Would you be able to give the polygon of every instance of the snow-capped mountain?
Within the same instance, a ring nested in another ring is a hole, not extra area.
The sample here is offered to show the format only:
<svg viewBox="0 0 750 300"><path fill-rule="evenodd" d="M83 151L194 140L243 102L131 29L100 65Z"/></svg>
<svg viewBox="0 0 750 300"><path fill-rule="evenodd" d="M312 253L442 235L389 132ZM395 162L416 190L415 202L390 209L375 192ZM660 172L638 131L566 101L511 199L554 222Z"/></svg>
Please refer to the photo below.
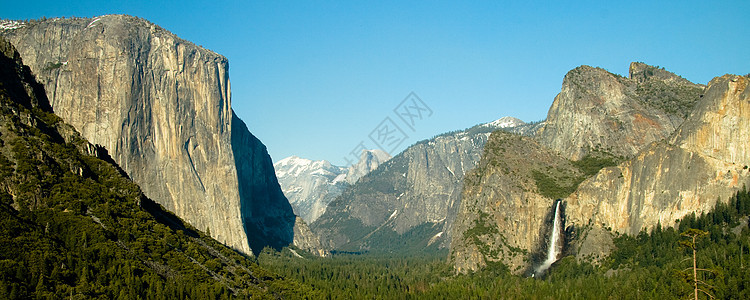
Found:
<svg viewBox="0 0 750 300"><path fill-rule="evenodd" d="M359 162L347 168L333 165L325 160L315 161L294 156L284 158L274 164L276 175L283 192L288 199L295 213L308 223L312 222L325 212L326 205L340 195L346 187L354 183L361 177L373 170L380 164L390 159L390 155L381 150L363 150Z"/></svg>
<svg viewBox="0 0 750 300"><path fill-rule="evenodd" d="M514 117L506 116L494 121L487 123L483 124L483 126L488 127L503 128L507 128L520 126L526 124L525 122L519 119Z"/></svg>

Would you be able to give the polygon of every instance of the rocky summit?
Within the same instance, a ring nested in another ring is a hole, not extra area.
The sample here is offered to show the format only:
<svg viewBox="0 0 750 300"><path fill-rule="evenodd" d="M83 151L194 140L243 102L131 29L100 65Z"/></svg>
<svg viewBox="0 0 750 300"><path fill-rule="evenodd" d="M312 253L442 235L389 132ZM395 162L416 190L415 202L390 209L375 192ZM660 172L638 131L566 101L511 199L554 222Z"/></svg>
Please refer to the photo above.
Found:
<svg viewBox="0 0 750 300"><path fill-rule="evenodd" d="M107 15L93 18L52 19L23 23L0 32L17 47L23 58L45 88L55 113L79 130L86 139L107 149L113 158L143 190L145 194L198 228L207 231L218 240L247 254L256 253L266 246L281 247L292 243L295 217L277 182L271 160L264 145L250 133L245 125L232 111L228 60L220 55L179 38L165 29L139 18L121 15Z"/></svg>
<svg viewBox="0 0 750 300"><path fill-rule="evenodd" d="M630 67L630 78L625 78L602 69L588 66L582 66L570 71L565 75L560 93L556 96L550 109L545 123L539 133L539 139L544 145L570 159L579 160L593 151L605 151L614 155L626 157L633 155L649 143L667 138L684 120L688 113L698 100L703 88L667 71L640 63L632 63Z"/></svg>

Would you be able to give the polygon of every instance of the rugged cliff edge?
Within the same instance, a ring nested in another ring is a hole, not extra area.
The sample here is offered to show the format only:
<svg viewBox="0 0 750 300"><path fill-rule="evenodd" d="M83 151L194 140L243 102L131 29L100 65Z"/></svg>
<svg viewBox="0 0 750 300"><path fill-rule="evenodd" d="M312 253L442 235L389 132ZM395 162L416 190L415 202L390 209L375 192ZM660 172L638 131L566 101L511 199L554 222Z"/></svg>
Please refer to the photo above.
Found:
<svg viewBox="0 0 750 300"><path fill-rule="evenodd" d="M750 142L750 91L747 87L749 80L746 76L727 75L713 79L709 84L704 95L690 116L669 139L651 144L633 158L615 167L603 169L595 177L583 182L576 192L566 199L568 220L582 228L589 224L596 231L606 228L619 233L636 234L642 230L649 230L658 224L665 226L673 226L676 220L688 214L705 212L714 207L717 200L727 201L737 190L750 183ZM584 258L604 254L591 247L591 242L584 239L579 247L592 250L580 251L579 257Z"/></svg>
<svg viewBox="0 0 750 300"><path fill-rule="evenodd" d="M539 133L538 138L546 146L573 160L579 160L592 151L605 151L616 156L629 157L650 143L666 138L679 126L695 104L703 88L665 70L639 63L632 63L630 67L630 78L621 77L600 68L582 66L570 71L564 78L562 88L549 110L545 124Z"/></svg>
<svg viewBox="0 0 750 300"><path fill-rule="evenodd" d="M291 244L295 217L276 180L271 161L263 144L254 137L232 111L227 58L181 39L160 27L142 19L120 15L108 15L90 19L51 19L26 23L0 33L15 44L22 56L45 87L54 111L80 131L85 138L108 149L114 159L143 189L144 193L200 229L207 230L218 240L248 254L260 251L264 245L277 246Z"/></svg>

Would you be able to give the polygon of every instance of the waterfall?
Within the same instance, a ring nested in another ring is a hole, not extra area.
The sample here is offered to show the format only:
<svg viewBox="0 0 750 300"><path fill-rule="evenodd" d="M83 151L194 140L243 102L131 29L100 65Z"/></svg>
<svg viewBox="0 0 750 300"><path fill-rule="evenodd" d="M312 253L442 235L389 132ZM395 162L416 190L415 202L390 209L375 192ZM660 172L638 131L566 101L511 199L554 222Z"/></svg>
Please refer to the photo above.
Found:
<svg viewBox="0 0 750 300"><path fill-rule="evenodd" d="M560 239L563 235L562 229L562 222L560 214L560 208L561 200L557 200L555 208L553 226L552 230L550 233L548 245L547 254L545 261L536 269L536 274L540 274L544 272L556 261L558 256L561 251L561 246Z"/></svg>

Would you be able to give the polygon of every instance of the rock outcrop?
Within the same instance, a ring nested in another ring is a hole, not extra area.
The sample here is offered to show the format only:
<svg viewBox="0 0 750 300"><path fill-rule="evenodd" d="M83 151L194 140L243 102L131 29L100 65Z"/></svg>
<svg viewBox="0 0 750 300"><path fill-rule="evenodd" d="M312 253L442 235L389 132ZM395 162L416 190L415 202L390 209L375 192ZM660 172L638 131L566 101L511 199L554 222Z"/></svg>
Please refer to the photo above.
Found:
<svg viewBox="0 0 750 300"><path fill-rule="evenodd" d="M318 238L310 229L306 223L301 217L297 216L295 221L294 232L294 238L293 245L303 250L305 250L317 256L322 257L328 257L331 255L330 252L323 247Z"/></svg>
<svg viewBox="0 0 750 300"><path fill-rule="evenodd" d="M552 183L567 186L575 185L583 174L571 161L544 147L534 139L500 131L492 133L484 149L481 160L477 167L469 172L464 179L462 202L453 229L450 259L458 272L464 273L480 269L493 262L501 262L517 273L529 267L532 252L541 246L545 223L549 223L548 216L555 199L547 194L550 188L543 185Z"/></svg>
<svg viewBox="0 0 750 300"><path fill-rule="evenodd" d="M658 224L665 226L673 226L677 220L688 214L705 212L713 208L718 199L727 200L737 191L750 182L750 142L750 89L746 88L750 80L744 76L727 75L713 79L709 84L704 95L690 116L669 139L651 144L633 158L615 167L603 169L594 177L582 183L578 190L568 198L568 220L582 228L588 224L600 228L606 228L618 233L635 234L642 230L649 230Z"/></svg>
<svg viewBox="0 0 750 300"><path fill-rule="evenodd" d="M159 26L138 18L120 15L109 15L95 18L51 19L23 24L0 33L15 44L22 56L45 87L54 111L80 131L85 138L108 149L113 158L142 189L144 193L201 230L209 230L216 239L249 255L266 245L274 246L291 243L295 218L277 183L270 158L265 148L232 112L227 58L181 39Z"/></svg>
<svg viewBox="0 0 750 300"><path fill-rule="evenodd" d="M347 169L345 181L350 184L354 184L362 177L374 170L380 165L389 160L391 156L383 150L377 149L371 150L363 150L357 163L353 164Z"/></svg>
<svg viewBox="0 0 750 300"><path fill-rule="evenodd" d="M348 251L380 251L399 252L420 251L426 248L434 249L447 247L451 237L451 230L461 199L461 187L464 174L478 164L482 149L490 133L500 127L483 124L461 131L443 134L432 139L419 142L394 157L364 177L329 204L324 214L310 226L321 237L322 244L332 249Z"/></svg>
<svg viewBox="0 0 750 300"><path fill-rule="evenodd" d="M539 133L538 138L546 146L573 160L580 160L592 151L605 151L616 156L629 157L650 143L667 138L682 122L697 100L703 88L665 70L639 63L631 63L629 79L610 73L604 69L582 66L570 71L564 78L562 88L549 110L545 124Z"/></svg>

